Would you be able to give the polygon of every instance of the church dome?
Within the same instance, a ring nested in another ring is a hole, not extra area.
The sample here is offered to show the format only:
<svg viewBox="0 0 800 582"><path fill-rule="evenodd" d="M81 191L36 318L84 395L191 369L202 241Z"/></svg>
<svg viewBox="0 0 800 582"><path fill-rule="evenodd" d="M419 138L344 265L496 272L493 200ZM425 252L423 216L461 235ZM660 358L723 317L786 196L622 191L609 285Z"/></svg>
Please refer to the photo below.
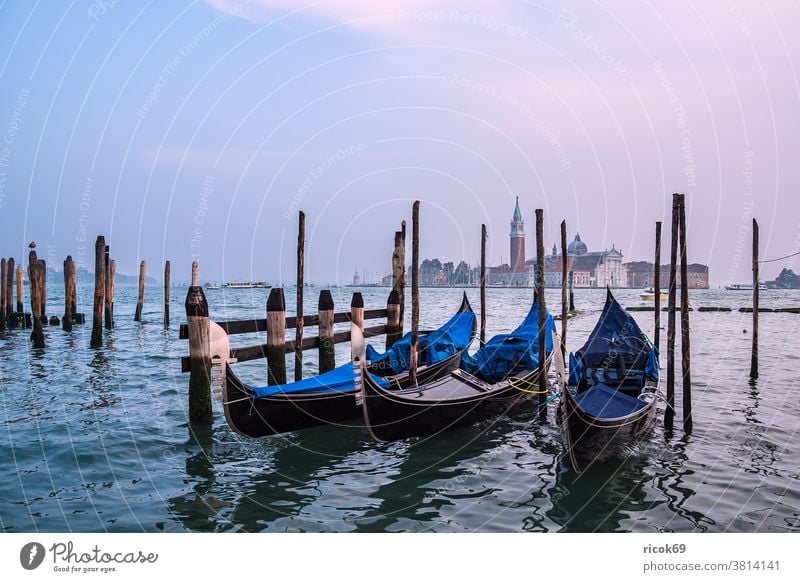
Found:
<svg viewBox="0 0 800 582"><path fill-rule="evenodd" d="M568 255L581 255L587 253L588 251L587 245L582 241L579 234L576 234L575 238L568 246Z"/></svg>

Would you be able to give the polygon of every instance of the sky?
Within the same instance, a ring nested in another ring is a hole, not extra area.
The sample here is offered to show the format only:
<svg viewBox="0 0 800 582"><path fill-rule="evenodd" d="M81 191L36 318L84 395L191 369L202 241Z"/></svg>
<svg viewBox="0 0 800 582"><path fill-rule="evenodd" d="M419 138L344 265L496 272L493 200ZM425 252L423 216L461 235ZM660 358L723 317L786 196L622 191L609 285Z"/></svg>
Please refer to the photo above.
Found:
<svg viewBox="0 0 800 582"><path fill-rule="evenodd" d="M298 210L306 212L306 279L348 283L356 269L376 277L389 272L394 231L411 218L412 201L421 200L421 256L478 263L481 223L488 225L490 265L509 260L509 223L517 195L526 221L528 257L535 255L534 210L543 208L546 250L558 240L561 220L566 220L570 240L577 230L592 251L617 246L629 260L652 260L655 221L664 221L663 249L668 249L671 193L686 193L688 260L709 264L712 286L751 280L751 219L760 221L762 259L800 251L800 168L796 136L800 134L800 39L795 30L800 14L797 1L501 1L342 0L74 1L54 2L4 0L0 12L0 255L21 257L32 239L51 267L70 254L81 264L91 265L95 236L104 234L121 273L135 273L142 258L157 272L169 258L174 279L188 279L191 260L198 259L204 280L267 279L276 284L294 282ZM762 277L771 279L785 266L797 268L796 258L762 265Z"/></svg>

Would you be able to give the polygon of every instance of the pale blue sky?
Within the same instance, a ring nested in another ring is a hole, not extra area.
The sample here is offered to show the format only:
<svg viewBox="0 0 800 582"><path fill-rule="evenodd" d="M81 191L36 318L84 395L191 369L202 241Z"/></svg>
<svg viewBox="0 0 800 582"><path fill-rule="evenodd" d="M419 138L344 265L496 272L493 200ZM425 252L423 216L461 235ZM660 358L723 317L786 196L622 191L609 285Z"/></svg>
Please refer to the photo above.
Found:
<svg viewBox="0 0 800 582"><path fill-rule="evenodd" d="M566 219L571 239L577 229L592 250L617 245L631 260L651 258L654 221L669 221L669 193L682 190L688 196L690 260L711 263L712 284L749 279L750 217L759 217L765 258L800 249L796 136L800 133L798 6L796 2L503 2L394 0L372 4L347 0L309 3L274 0L187 2L81 1L56 3L8 1L0 3L0 254L19 258L32 238L58 265L67 253L88 257L96 234L106 234L121 272L135 273L137 260L173 260L173 277L185 278L194 254L206 278L293 280L297 208L307 211L307 278L348 282L356 266L376 275L388 272L393 232L409 214L413 199L422 199L422 256L477 262L480 223L487 222L492 263L508 257L508 223L518 194L528 227L528 256L534 254L533 211L545 208L546 249L556 240L561 219ZM765 278L774 277L782 263L765 266Z"/></svg>

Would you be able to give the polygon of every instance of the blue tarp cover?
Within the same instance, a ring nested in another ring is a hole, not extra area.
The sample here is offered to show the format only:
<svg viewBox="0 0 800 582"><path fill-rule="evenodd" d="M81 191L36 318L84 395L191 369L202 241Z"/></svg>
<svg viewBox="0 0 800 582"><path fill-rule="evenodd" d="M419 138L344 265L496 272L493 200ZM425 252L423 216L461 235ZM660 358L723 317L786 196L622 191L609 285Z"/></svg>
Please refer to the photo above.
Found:
<svg viewBox="0 0 800 582"><path fill-rule="evenodd" d="M420 354L420 365L435 363L467 347L471 341L476 317L472 311L459 311L451 319L438 329L423 335L419 339ZM344 392L354 390L354 376L352 364L348 362L326 373L296 382L283 385L252 387L255 398L283 394ZM386 352L381 354L368 345L367 350L367 358L373 363L379 363L388 360L394 373L398 374L408 370L411 339L410 333L399 340ZM390 385L387 379L372 375L373 381L386 388Z"/></svg>
<svg viewBox="0 0 800 582"><path fill-rule="evenodd" d="M586 343L575 355L570 354L570 372L569 381L570 385L577 385L581 378L588 378L590 371L606 365L610 356L615 360L621 357L624 361L626 370L637 370L644 373L647 378L658 381L658 362L655 350L632 316L622 308L609 292L605 306L599 320Z"/></svg>
<svg viewBox="0 0 800 582"><path fill-rule="evenodd" d="M348 362L328 372L296 382L283 385L278 385L258 387L252 387L255 398L280 394L315 393L344 392L354 390L354 369L352 363ZM383 387L388 387L389 383L386 379L373 376L373 380Z"/></svg>
<svg viewBox="0 0 800 582"><path fill-rule="evenodd" d="M535 300L528 314L519 327L510 333L494 336L480 349L472 357L467 354L462 355L461 369L473 374L479 374L486 382L495 383L503 379L510 373L518 369L532 370L538 367L539 363L538 354L538 304ZM555 330L555 323L551 314L546 310L546 336L545 340L546 350L548 354L553 350L552 334Z"/></svg>
<svg viewBox="0 0 800 582"><path fill-rule="evenodd" d="M598 384L575 396L576 401L582 409L596 418L608 419L624 417L640 409L647 404L643 401L623 393L604 384Z"/></svg>
<svg viewBox="0 0 800 582"><path fill-rule="evenodd" d="M476 317L472 311L460 311L441 327L436 330L420 335L418 341L419 365L430 365L438 362L466 348L470 343L474 332ZM388 361L391 369L396 375L408 370L410 361L411 333L407 333L403 337L393 344L391 348L382 354L376 351L372 346L368 345L366 349L366 356L370 364L380 364Z"/></svg>

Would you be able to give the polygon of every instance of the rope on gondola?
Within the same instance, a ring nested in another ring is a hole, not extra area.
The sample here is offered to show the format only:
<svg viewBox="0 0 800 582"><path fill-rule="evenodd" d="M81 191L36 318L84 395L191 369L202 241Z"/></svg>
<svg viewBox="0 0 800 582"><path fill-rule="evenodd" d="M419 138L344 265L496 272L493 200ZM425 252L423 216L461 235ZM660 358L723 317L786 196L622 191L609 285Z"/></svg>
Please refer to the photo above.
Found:
<svg viewBox="0 0 800 582"><path fill-rule="evenodd" d="M514 379L509 379L509 386L515 389L524 393L531 394L546 394L547 390L543 391L537 390L530 390L519 386L514 384ZM527 386L537 385L538 388L538 383L536 384L530 381L522 379L516 379L518 383L529 385Z"/></svg>

